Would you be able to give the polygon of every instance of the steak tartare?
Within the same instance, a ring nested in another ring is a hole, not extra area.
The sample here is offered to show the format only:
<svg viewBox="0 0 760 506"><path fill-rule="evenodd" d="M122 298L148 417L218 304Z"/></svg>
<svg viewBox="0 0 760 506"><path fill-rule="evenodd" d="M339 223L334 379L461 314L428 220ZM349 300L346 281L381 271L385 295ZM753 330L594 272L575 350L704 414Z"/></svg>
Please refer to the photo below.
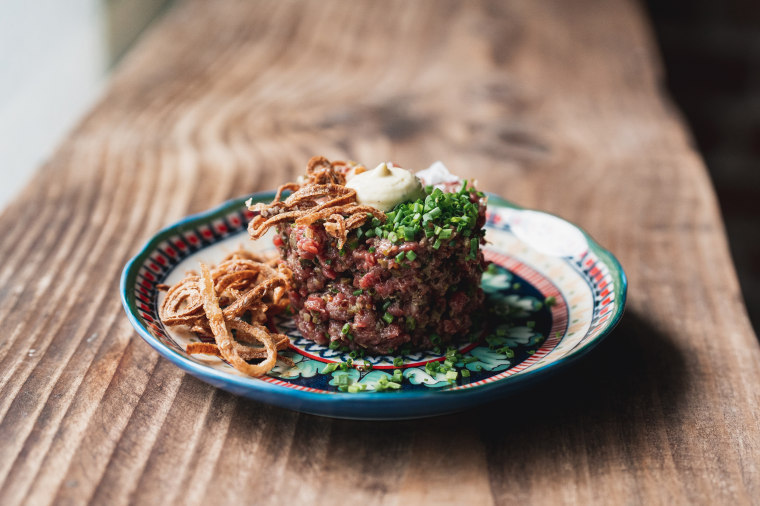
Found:
<svg viewBox="0 0 760 506"><path fill-rule="evenodd" d="M310 160L306 182L282 187L293 192L285 201L280 201L280 192L272 204L250 207L258 214L251 223L250 231L255 238L272 226L276 231L274 241L284 262L294 273L290 300L298 328L304 337L322 345L377 354L387 354L402 350L434 349L468 333L484 299L480 281L485 264L480 248L483 241L485 217L485 196L465 183L446 184L447 191L432 186L422 187L416 199L398 203L386 213L362 204L345 184L346 174L365 172L362 167L339 162L331 163L321 158Z"/></svg>

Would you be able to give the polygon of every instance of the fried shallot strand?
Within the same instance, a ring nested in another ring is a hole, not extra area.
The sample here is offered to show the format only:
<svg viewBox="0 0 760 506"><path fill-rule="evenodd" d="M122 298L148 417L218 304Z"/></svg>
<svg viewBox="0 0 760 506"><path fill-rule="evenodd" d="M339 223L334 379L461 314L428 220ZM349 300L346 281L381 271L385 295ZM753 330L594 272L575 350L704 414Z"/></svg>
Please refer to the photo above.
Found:
<svg viewBox="0 0 760 506"><path fill-rule="evenodd" d="M214 288L213 280L209 269L205 264L201 264L201 276L200 289L203 302L203 308L216 343L223 359L227 361L238 370L250 376L259 376L264 374L275 366L277 354L275 342L269 334L265 332L251 334L266 347L267 356L260 364L250 364L243 359L234 345L234 340L228 328Z"/></svg>
<svg viewBox="0 0 760 506"><path fill-rule="evenodd" d="M300 184L291 182L280 186L277 191L275 196L272 202L280 202L282 193L287 190L292 191L297 191L300 187Z"/></svg>
<svg viewBox="0 0 760 506"><path fill-rule="evenodd" d="M286 281L280 277L274 277L266 280L244 293L236 300L224 309L224 315L229 318L238 317L245 313L250 306L262 299L267 292L277 286L282 286Z"/></svg>
<svg viewBox="0 0 760 506"><path fill-rule="evenodd" d="M355 189L345 187L345 171L350 167L344 162L329 162L325 157L313 157L308 164L306 177L304 184L290 183L280 186L273 201L269 204L257 203L248 208L257 213L251 221L248 229L252 239L258 239L270 228L281 223L292 222L300 226L309 226L322 220L325 231L337 240L339 249L346 243L348 232L363 225L371 216L382 222L386 221L386 215L373 207L358 204ZM282 193L286 190L293 192L285 200L281 200Z"/></svg>
<svg viewBox="0 0 760 506"><path fill-rule="evenodd" d="M186 350L188 354L202 354L214 356L221 358L221 353L215 343L196 342L187 345ZM236 342L235 346L241 357L245 360L263 359L267 356L267 351L260 347L249 347ZM286 335L284 339L276 342L276 347L278 351L287 349L289 340ZM287 357L277 354L277 361L285 364L292 368L295 364L293 361Z"/></svg>
<svg viewBox="0 0 760 506"><path fill-rule="evenodd" d="M231 363L237 369L247 374L260 375L272 368L276 360L292 366L292 361L286 357L277 356L276 351L287 349L290 339L282 334L271 334L263 324L273 315L285 310L288 304L287 294L292 273L287 267L279 264L276 256L254 253L239 249L226 257L220 264L208 270L213 294L220 312L226 333L220 324L213 305L209 300L205 279L192 272L177 284L169 288L160 310L161 320L168 326L185 326L202 337L213 337L216 343L189 343L186 350L190 354L201 353L219 356ZM240 362L254 359L265 360L254 368L251 364L239 367ZM231 344L223 352L219 342L228 340ZM265 346L252 347L241 343L260 343ZM251 323L241 320L244 315ZM231 330L236 332L234 339Z"/></svg>
<svg viewBox="0 0 760 506"><path fill-rule="evenodd" d="M307 173L306 178L308 183L316 184L333 183L331 184L345 185L346 182L344 174L335 170L335 166L344 166L346 162L336 162L332 163L326 158L322 156L313 156L307 164Z"/></svg>

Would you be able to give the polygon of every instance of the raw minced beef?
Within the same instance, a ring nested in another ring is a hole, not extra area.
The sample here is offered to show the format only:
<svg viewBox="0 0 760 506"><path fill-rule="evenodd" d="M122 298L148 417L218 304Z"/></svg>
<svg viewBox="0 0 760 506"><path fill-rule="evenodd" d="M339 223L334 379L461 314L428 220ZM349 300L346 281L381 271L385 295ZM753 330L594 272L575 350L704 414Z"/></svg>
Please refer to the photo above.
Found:
<svg viewBox="0 0 760 506"><path fill-rule="evenodd" d="M479 283L485 263L480 249L472 256L470 237L456 234L436 249L432 240L422 236L420 240L393 243L388 239L375 237L358 239L352 234L343 250L338 250L336 239L327 235L321 225L299 226L287 223L278 225L274 241L283 259L293 272L293 290L290 295L298 328L304 337L323 345L344 346L376 354L384 354L403 349L433 349L468 333L485 297ZM479 213L473 232L480 232L485 221L485 205L478 201ZM403 259L399 261L397 257L402 251Z"/></svg>

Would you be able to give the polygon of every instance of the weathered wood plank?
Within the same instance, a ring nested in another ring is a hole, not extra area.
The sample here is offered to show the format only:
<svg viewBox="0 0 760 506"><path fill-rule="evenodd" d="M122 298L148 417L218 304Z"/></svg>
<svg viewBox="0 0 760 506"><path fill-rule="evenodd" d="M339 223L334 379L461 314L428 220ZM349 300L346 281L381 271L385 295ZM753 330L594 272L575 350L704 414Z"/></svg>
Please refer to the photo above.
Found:
<svg viewBox="0 0 760 506"><path fill-rule="evenodd" d="M190 0L175 7L144 39L119 68L108 93L0 218L0 319L5 330L0 345L0 504L156 503L197 504L232 502L368 504L655 503L750 504L760 498L760 347L748 324L711 184L679 116L662 92L660 64L644 17L636 5L625 1L337 2ZM584 226L621 258L631 282L629 311L615 334L575 368L533 389L470 412L425 421L362 423L315 418L239 399L182 374L139 340L120 311L117 277L126 260L161 226L230 198L291 180L313 153L374 163L390 158L417 169L438 159L512 201L558 213Z"/></svg>

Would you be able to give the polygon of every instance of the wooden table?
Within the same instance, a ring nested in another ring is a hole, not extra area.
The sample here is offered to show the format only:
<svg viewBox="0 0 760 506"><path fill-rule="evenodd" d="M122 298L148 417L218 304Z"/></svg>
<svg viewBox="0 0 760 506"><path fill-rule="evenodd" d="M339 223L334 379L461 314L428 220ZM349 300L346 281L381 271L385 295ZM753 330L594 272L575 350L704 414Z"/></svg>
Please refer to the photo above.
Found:
<svg viewBox="0 0 760 506"><path fill-rule="evenodd" d="M711 184L682 120L663 91L663 70L641 7L625 1L386 2L190 1L176 5L144 38L119 67L106 95L0 218L0 320L0 504L309 504L745 504L760 501L760 349L748 323ZM302 415L238 398L189 377L152 351L131 328L118 301L118 278L124 264L158 228L230 198L293 180L313 153L374 163L389 158L416 169L438 159L514 202L554 212L580 224L619 256L630 278L629 305L624 320L604 344L570 371L526 392L470 412L433 419L392 423L360 423Z"/></svg>

